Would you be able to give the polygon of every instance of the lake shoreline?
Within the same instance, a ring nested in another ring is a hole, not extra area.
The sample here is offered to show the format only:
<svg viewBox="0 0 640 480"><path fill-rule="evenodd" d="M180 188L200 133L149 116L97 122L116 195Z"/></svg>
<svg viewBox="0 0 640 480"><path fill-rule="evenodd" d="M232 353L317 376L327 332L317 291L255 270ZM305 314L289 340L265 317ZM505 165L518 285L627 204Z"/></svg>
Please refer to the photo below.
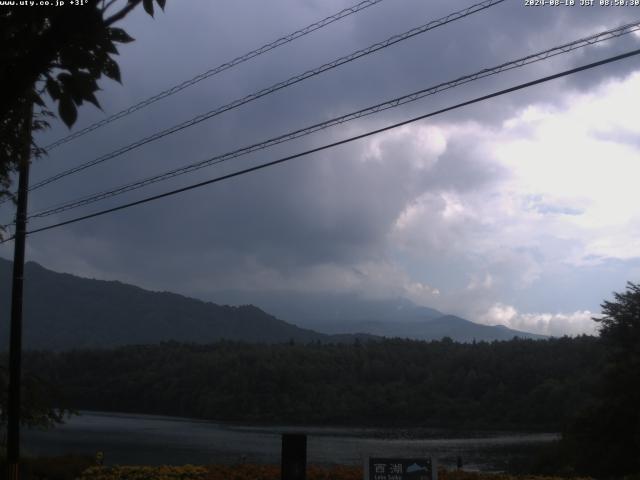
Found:
<svg viewBox="0 0 640 480"><path fill-rule="evenodd" d="M30 454L40 456L74 454L94 455L101 450L109 464L172 465L221 463L231 465L239 463L276 464L280 462L281 434L286 433L307 433L308 463L322 465L361 465L366 456L436 456L442 466L455 466L458 457L463 458L465 467L477 471L504 471L510 459L534 454L538 447L549 444L558 438L557 434L513 432L491 435L484 431L481 436L463 435L458 432L421 432L422 438L414 432L382 430L373 428L360 429L343 427L272 425L268 426L209 422L205 420L124 413L80 411L81 415L71 417L66 423L50 431L24 431L24 445Z"/></svg>
<svg viewBox="0 0 640 480"><path fill-rule="evenodd" d="M245 429L249 431L282 431L282 433L309 431L316 435L331 435L344 431L350 431L349 436L393 439L440 439L463 438L489 438L505 436L535 436L560 438L560 433L549 429L501 428L473 428L462 426L455 427L441 426L428 426L405 424L386 424L366 425L359 423L337 423L333 424L306 422L290 422L290 423L263 421L222 420L138 412L131 412L96 410L76 410L81 414L109 417L162 419L179 422L201 423L229 429Z"/></svg>

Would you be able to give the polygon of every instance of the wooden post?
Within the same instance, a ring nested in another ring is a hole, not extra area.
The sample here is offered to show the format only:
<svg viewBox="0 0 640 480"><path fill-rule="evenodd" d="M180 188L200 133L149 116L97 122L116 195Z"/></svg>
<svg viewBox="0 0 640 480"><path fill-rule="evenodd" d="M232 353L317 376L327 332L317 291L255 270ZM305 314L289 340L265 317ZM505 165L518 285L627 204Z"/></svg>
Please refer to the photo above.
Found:
<svg viewBox="0 0 640 480"><path fill-rule="evenodd" d="M281 463L281 480L306 480L307 440L307 436L304 434L282 434L282 440Z"/></svg>
<svg viewBox="0 0 640 480"><path fill-rule="evenodd" d="M8 418L7 433L7 463L9 471L9 480L19 480L20 444L20 409L22 334L22 320L23 286L28 188L29 176L29 167L31 148L31 131L33 106L30 101L25 114L24 135L24 150L19 161L19 178L14 249L10 335L9 356L9 377L7 414Z"/></svg>

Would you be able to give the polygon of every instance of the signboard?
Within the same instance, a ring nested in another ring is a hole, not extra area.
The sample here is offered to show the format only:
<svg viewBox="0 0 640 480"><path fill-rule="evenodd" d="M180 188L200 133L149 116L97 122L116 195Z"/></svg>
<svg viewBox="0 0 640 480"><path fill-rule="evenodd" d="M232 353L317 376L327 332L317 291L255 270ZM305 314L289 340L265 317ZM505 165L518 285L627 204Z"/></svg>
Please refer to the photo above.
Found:
<svg viewBox="0 0 640 480"><path fill-rule="evenodd" d="M437 467L431 458L384 458L370 457L365 465L365 480L437 480Z"/></svg>

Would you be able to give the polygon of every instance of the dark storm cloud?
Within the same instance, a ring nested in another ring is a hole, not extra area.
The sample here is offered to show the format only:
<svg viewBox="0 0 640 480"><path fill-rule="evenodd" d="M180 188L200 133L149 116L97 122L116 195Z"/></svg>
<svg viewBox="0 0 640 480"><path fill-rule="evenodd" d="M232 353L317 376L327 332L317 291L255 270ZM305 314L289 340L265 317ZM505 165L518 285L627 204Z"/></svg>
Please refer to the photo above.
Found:
<svg viewBox="0 0 640 480"><path fill-rule="evenodd" d="M184 291L204 291L203 282L210 280L212 289L223 289L227 278L260 282L260 269L294 273L318 265L350 266L387 257L389 233L402 210L428 188L474 189L505 174L467 161L474 147L472 142L449 145L442 157L432 151L424 168L416 167L413 150L391 136L387 145L389 162L372 160L365 141L191 193L33 236L29 241L33 259L56 268L128 280L154 287ZM504 4L420 36L244 106L33 194L34 209L103 189L210 156L366 106L627 22L628 10L612 8L528 8L520 0L509 0ZM106 81L100 100L108 114L346 6L352 2L215 2L168 3L167 12L151 20L138 11L125 25L138 41L122 48L123 87ZM55 151L34 167L33 181L96 156L377 41L471 4L467 2L389 1L200 84ZM258 154L235 164L247 165L303 149L460 101L561 69L603 58L638 44L638 38L630 36L621 43L607 45L465 86L368 120ZM608 77L625 75L638 65L632 61L462 110L432 120L431 125L471 120L496 127L507 117L533 101L559 102L565 89L585 89ZM231 168L209 169L149 189L153 193L209 177ZM103 117L103 113L89 107L81 110L81 127ZM58 126L44 136L43 144L67 133ZM141 198L142 191L121 199ZM78 213L96 211L97 204ZM71 212L54 219L71 218Z"/></svg>

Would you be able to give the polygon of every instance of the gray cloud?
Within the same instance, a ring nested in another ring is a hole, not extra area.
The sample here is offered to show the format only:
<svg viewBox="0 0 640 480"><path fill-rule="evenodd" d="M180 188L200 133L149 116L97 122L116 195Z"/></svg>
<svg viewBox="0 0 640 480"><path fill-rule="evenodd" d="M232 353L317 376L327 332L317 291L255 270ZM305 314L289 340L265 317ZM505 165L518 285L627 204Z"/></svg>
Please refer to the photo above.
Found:
<svg viewBox="0 0 640 480"><path fill-rule="evenodd" d="M322 289L333 283L346 288L377 289L374 277L386 271L390 291L407 293L412 281L434 286L451 284L452 295L441 295L442 306L454 305L454 295L466 296L464 313L478 313L494 302L523 299L501 280L519 270L545 268L529 247L521 254L490 262L482 249L475 258L453 258L468 241L496 227L477 217L465 217L457 226L445 225L446 193L466 204L485 201L484 193L509 177L510 172L477 149L487 131L499 132L503 122L533 102L560 106L568 91L587 92L607 78L622 78L636 68L634 62L626 62L443 115L423 124L435 127L423 144L416 144L415 131L403 136L402 132L340 148L173 198L33 236L29 241L31 258L58 269L97 277L116 278L148 286L201 295L230 288L254 290L274 288ZM571 40L627 21L628 10L613 8L528 8L514 0L375 54L242 107L33 194L31 202L34 209L96 191L225 151ZM153 21L138 11L125 25L138 41L122 48L123 86L104 81L100 100L108 114L345 6L350 2L216 2L201 1L169 7ZM37 180L359 48L469 4L465 2L410 2L387 2L216 77L57 150L34 166L33 181ZM364 131L492 91L632 48L640 43L636 35L622 40L474 83L371 118L193 174L106 202L105 206L193 182ZM399 242L394 229L406 208L422 202L424 218L423 234ZM465 124L481 126L449 137L445 146L438 151L438 131ZM483 267L495 280L489 289L464 290L468 284L485 279ZM90 106L82 111L78 128L104 116ZM67 133L58 125L41 138L44 144ZM356 280L363 265L370 267L368 280ZM421 268L409 266L418 248ZM401 244L406 262L393 260ZM77 213L96 211L98 204ZM71 218L71 212L51 220ZM404 285L393 291L392 282Z"/></svg>

